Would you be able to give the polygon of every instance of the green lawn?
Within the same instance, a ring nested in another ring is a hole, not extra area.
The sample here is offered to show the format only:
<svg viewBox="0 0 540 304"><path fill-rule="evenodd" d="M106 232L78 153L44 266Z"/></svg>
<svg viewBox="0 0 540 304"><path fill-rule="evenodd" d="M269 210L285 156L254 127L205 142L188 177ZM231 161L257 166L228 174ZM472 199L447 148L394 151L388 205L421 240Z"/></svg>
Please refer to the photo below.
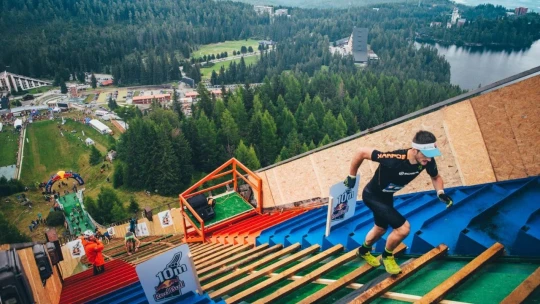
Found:
<svg viewBox="0 0 540 304"><path fill-rule="evenodd" d="M93 101L95 96L95 94L89 94L86 98L84 102L87 103L89 103Z"/></svg>
<svg viewBox="0 0 540 304"><path fill-rule="evenodd" d="M31 94L37 94L49 91L50 90L55 88L52 86L45 86L43 87L33 88L28 90L28 93Z"/></svg>
<svg viewBox="0 0 540 304"><path fill-rule="evenodd" d="M238 64L240 61L240 59L234 59L236 60L232 60L220 62L216 63L214 66L206 68L201 68L201 74L203 78L210 79L212 72L212 70L214 70L218 73L222 65L226 68L234 61ZM248 56L250 57L245 57L244 60L247 66L251 64L253 64L258 60L258 56Z"/></svg>
<svg viewBox="0 0 540 304"><path fill-rule="evenodd" d="M211 44L201 46L199 50L193 52L192 57L197 58L201 57L205 55L218 54L218 53L227 52L229 57L233 55L233 50L240 51L241 46L246 46L247 49L251 45L255 52L258 47L258 40L248 39L249 40L230 41L226 41L221 43Z"/></svg>
<svg viewBox="0 0 540 304"><path fill-rule="evenodd" d="M204 223L205 227L208 227L227 219L231 218L237 215L253 209L254 209L251 205L244 200L237 192L232 192L232 193L216 198L216 204L214 209L216 217ZM186 213L195 224L197 227L201 227L198 221L193 215L188 208L186 209Z"/></svg>
<svg viewBox="0 0 540 304"><path fill-rule="evenodd" d="M3 130L0 134L0 167L2 167L16 164L17 155L16 154L18 147L18 133L13 133L14 127L4 125Z"/></svg>
<svg viewBox="0 0 540 304"><path fill-rule="evenodd" d="M141 91L135 91L133 95L133 97L139 96L140 92Z"/></svg>

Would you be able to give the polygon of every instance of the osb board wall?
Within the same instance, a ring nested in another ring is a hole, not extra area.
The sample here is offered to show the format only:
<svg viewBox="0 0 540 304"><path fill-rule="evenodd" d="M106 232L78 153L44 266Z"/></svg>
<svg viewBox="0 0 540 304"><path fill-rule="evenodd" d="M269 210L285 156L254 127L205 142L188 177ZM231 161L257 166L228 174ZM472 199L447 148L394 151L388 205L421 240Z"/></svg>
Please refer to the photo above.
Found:
<svg viewBox="0 0 540 304"><path fill-rule="evenodd" d="M63 256L63 260L59 264L63 278L66 278L72 275L80 260L80 258L72 258L71 254L67 245L63 245L61 248Z"/></svg>
<svg viewBox="0 0 540 304"><path fill-rule="evenodd" d="M474 172L478 168L462 165L462 173L459 172L457 159L449 142L449 138L460 138L459 134L460 130L452 125L445 129L445 119L455 119L451 116L461 113L466 113L469 118L474 116L462 106L457 109L447 109L434 112L372 134L367 135L331 148L321 151L282 165L259 173L267 178L269 190L264 192L264 208L274 207L268 204L267 197L271 195L276 206L287 205L299 201L319 196L327 198L329 189L332 185L342 180L348 175L351 159L359 147L371 147L383 151L388 151L410 147L412 139L417 131L422 129L430 131L435 134L442 156L437 158L437 165L446 187L453 187L463 185L465 179L472 182L484 180ZM429 176L425 172L399 192L402 194L433 189ZM377 168L378 164L370 161L364 161L359 170L361 177L361 187L364 187L371 178ZM465 156L462 150L465 145L460 143L457 149L463 156L459 156L460 162ZM481 165L485 167L481 170L489 172L489 163L484 161ZM361 191L357 197L361 200ZM478 139L478 131L474 134ZM470 131L475 127L469 126Z"/></svg>
<svg viewBox="0 0 540 304"><path fill-rule="evenodd" d="M153 215L153 221L152 223L155 235L160 235L173 234L180 233L182 229L181 216L180 209L178 208L173 208L169 210L167 211L169 211L172 218L173 225L165 227L162 227L159 218L160 217L156 214Z"/></svg>
<svg viewBox="0 0 540 304"><path fill-rule="evenodd" d="M443 125L444 125L450 147L456 159L456 163L463 185L471 185L484 183L495 182L495 174L488 155L487 149L485 144L471 104L469 100L467 100L443 109L442 110L444 116Z"/></svg>
<svg viewBox="0 0 540 304"><path fill-rule="evenodd" d="M538 155L540 139L540 76L537 76L472 99L471 103L476 115L496 177L498 181L540 175L540 159Z"/></svg>
<svg viewBox="0 0 540 304"><path fill-rule="evenodd" d="M22 265L31 287L35 302L38 303L49 303L54 304L59 303L62 288L59 276L56 267L53 266L53 274L46 282L45 286L42 284L38 268L33 253L32 248L25 248L17 251L19 255Z"/></svg>

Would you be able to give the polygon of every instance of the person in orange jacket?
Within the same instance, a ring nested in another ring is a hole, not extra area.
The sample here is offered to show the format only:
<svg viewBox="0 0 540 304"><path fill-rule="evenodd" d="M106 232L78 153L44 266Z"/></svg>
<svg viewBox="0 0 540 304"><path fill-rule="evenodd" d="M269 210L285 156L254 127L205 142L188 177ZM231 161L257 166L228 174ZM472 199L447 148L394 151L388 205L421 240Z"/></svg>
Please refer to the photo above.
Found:
<svg viewBox="0 0 540 304"><path fill-rule="evenodd" d="M102 252L104 248L103 243L96 238L91 230L86 230L83 234L82 242L88 261L93 265L94 275L102 273L105 271L104 265L105 263L104 258Z"/></svg>

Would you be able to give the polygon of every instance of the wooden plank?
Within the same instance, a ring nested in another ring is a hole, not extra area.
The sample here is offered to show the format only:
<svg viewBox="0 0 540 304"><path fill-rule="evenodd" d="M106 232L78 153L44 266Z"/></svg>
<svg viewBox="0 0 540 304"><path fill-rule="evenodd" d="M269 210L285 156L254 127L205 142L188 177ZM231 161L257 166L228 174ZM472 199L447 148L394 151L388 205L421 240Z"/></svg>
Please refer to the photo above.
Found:
<svg viewBox="0 0 540 304"><path fill-rule="evenodd" d="M257 304L268 303L277 300L306 285L317 279L322 275L341 265L353 260L357 258L356 254L356 250L353 250L335 259L321 267L313 271L307 275L302 277L294 282L283 287L269 295L253 303Z"/></svg>
<svg viewBox="0 0 540 304"><path fill-rule="evenodd" d="M416 295L399 293L393 292L387 292L380 297L401 301L412 303L421 299L421 296ZM317 284L328 285L332 284L338 280L327 279L321 278L311 282ZM353 289L360 289L365 285L358 283L351 283L343 287ZM455 301L446 300L442 300L438 303L443 304L471 304L471 303ZM288 279L293 280L302 280L303 276L293 276ZM268 276L276 276L281 275L278 273L273 273Z"/></svg>
<svg viewBox="0 0 540 304"><path fill-rule="evenodd" d="M341 288L348 285L355 280L363 275L368 273L375 269L366 263L360 267L354 270L333 283L318 291L300 302L299 303L307 304L316 302L321 300L329 296L336 291ZM407 247L402 243L393 251L395 255L402 253ZM355 249L350 252L354 252L358 249Z"/></svg>
<svg viewBox="0 0 540 304"><path fill-rule="evenodd" d="M526 279L509 294L500 304L510 304L521 303L525 301L535 290L539 288L540 284L540 266Z"/></svg>
<svg viewBox="0 0 540 304"><path fill-rule="evenodd" d="M223 245L221 244L212 244L212 245L202 249L196 252L192 253L193 258L196 258L197 256L204 255L208 252L212 251L219 248L223 247Z"/></svg>
<svg viewBox="0 0 540 304"><path fill-rule="evenodd" d="M496 243L470 262L439 285L423 296L420 300L414 303L428 304L426 303L437 303L452 290L458 286L487 263L504 252L504 247L501 243Z"/></svg>
<svg viewBox="0 0 540 304"><path fill-rule="evenodd" d="M247 254L240 254L243 255L249 255L249 257L238 261L228 266L222 265L217 267L226 266L216 271L211 272L210 274L203 277L199 275L199 279L200 283L207 281L217 276L228 272L235 269L240 266L247 264L260 258L266 256L271 253L281 249L283 245L280 244L272 246L271 248L266 249L261 252L254 252ZM236 255L230 259L231 261L239 259ZM205 269L205 273L212 270L216 268L211 269L209 267ZM206 269L210 269L207 272ZM225 263L229 263L229 261Z"/></svg>
<svg viewBox="0 0 540 304"><path fill-rule="evenodd" d="M192 251L191 252L192 255L195 255L202 251L206 250L213 247L221 245L221 244L208 243L204 245L203 245L198 248L197 248Z"/></svg>
<svg viewBox="0 0 540 304"><path fill-rule="evenodd" d="M288 278L294 275L298 271L300 271L316 263L320 262L337 253L343 250L343 245L338 244L290 268L285 270L278 275L273 277L247 289L226 299L226 303L237 303L261 290Z"/></svg>
<svg viewBox="0 0 540 304"><path fill-rule="evenodd" d="M410 263L402 267L402 272L399 274L390 276L381 282L361 294L350 301L350 303L358 304L361 303L368 303L374 300L396 285L412 275L437 258L447 253L448 248L445 244L441 244Z"/></svg>
<svg viewBox="0 0 540 304"><path fill-rule="evenodd" d="M241 252L243 252L252 248L252 246L236 246L232 248L234 250L231 250L219 256L214 258L207 261L201 261L195 264L195 268L201 269L210 265L213 265L222 261Z"/></svg>
<svg viewBox="0 0 540 304"><path fill-rule="evenodd" d="M283 256L291 253L297 250L301 247L299 243L296 243L279 251L260 260L243 268L239 269L234 272L207 284L201 287L204 291L213 289L218 286L228 281L228 280L232 280L250 271L252 271L258 267ZM212 277L218 275L217 273L213 273L209 276ZM199 280L207 280L208 276Z"/></svg>
<svg viewBox="0 0 540 304"><path fill-rule="evenodd" d="M220 246L216 247L211 250L204 252L204 254L197 254L199 255L193 257L193 262L198 261L205 260L209 257L213 257L212 258L228 250L234 249L235 248L231 245L223 245L225 246Z"/></svg>
<svg viewBox="0 0 540 304"><path fill-rule="evenodd" d="M256 273L253 273L241 279L231 282L227 285L211 293L210 293L209 297L214 298L221 297L238 288L270 273L271 273L275 270L285 266L290 263L298 260L319 250L320 246L317 244L312 246L287 257L283 259L277 261L274 259L272 260L276 262L264 268ZM238 272L232 274L236 274Z"/></svg>

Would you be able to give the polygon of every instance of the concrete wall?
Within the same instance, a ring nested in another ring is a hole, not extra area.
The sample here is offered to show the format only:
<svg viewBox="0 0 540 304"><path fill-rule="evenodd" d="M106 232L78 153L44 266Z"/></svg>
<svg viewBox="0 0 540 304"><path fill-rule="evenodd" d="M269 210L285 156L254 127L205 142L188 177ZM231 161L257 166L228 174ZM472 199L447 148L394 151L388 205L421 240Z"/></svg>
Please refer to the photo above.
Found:
<svg viewBox="0 0 540 304"><path fill-rule="evenodd" d="M436 135L438 144L443 155L436 159L439 171L447 187L479 184L536 175L540 174L540 158L536 154L540 148L540 76L531 78L486 94L448 106L414 119L399 124L375 133L369 134L257 173L263 180L263 192L264 208L285 207L293 207L294 203L316 197L328 197L330 186L342 180L347 176L352 157L359 147L372 147L382 151L387 151L409 147L414 134L421 129L430 131ZM423 173L398 194L429 190L433 189L429 176ZM366 160L359 169L361 176L361 187L365 186L374 174L378 164Z"/></svg>

